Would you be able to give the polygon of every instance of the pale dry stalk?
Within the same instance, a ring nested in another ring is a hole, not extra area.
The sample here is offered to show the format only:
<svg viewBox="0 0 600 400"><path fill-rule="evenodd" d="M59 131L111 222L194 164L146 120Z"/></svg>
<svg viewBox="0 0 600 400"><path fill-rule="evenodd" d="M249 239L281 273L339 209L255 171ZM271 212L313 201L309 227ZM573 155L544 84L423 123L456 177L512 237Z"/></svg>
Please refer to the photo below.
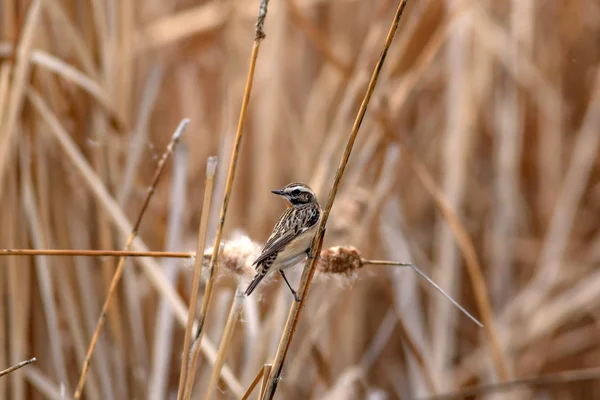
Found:
<svg viewBox="0 0 600 400"><path fill-rule="evenodd" d="M147 400L161 400L167 397L171 364L172 349L176 341L173 340L175 327L173 313L165 299L161 299L156 311L154 326L151 371L148 379L149 383ZM165 242L165 248L168 252L181 248L185 229L185 219L189 158L189 147L183 144L177 148L173 157L172 183L171 192L169 196L169 208ZM177 286L179 275L178 260L170 258L161 262L168 283L174 287Z"/></svg>
<svg viewBox="0 0 600 400"><path fill-rule="evenodd" d="M242 311L244 297L242 283L241 279L235 292L234 299L231 305L227 321L221 339L217 355L210 378L205 399L210 400L213 398L220 377L221 369L225 361L231 340L233 336L234 330Z"/></svg>
<svg viewBox="0 0 600 400"><path fill-rule="evenodd" d="M125 263L125 257L121 257L119 261L111 282L107 296L103 305L99 319L89 347L88 352L84 361L80 377L74 396L75 399L80 399L90 362L101 331L104 325L106 319L107 313L117 286L122 275ZM189 119L183 119L174 133L170 142L158 163L156 170L147 194L136 221L124 247L128 250L136 237L142 219L154 192L159 179L164 169L167 160L171 155L185 128L189 122Z"/></svg>
<svg viewBox="0 0 600 400"><path fill-rule="evenodd" d="M17 129L17 123L23 106L31 68L30 52L38 29L41 25L39 21L43 4L41 0L35 0L29 4L26 16L23 25L20 41L16 50L16 62L14 67L11 72L13 77L7 104L7 112L3 113L3 120L0 120L0 187L3 187L4 177L8 166L14 152L13 149L15 141Z"/></svg>
<svg viewBox="0 0 600 400"><path fill-rule="evenodd" d="M460 23L451 33L446 47L445 62L449 74L445 91L446 101L445 113L446 125L443 135L442 170L442 189L450 207L460 217L466 192L467 172L467 164L469 145L473 140L472 118L474 101L473 96L472 61L468 51L472 30L471 25L472 13L465 13L460 18ZM432 368L441 388L448 387L450 379L445 372L457 352L457 337L446 334L457 321L456 313L447 302L437 298L433 302L430 316L432 337L431 342ZM434 272L434 279L449 290L451 295L456 296L461 290L459 250L455 244L451 230L442 214L436 218L434 253L438 265ZM448 10L454 11L460 8L463 0L447 0Z"/></svg>
<svg viewBox="0 0 600 400"><path fill-rule="evenodd" d="M267 12L268 0L260 0L258 16L246 83L242 101L234 145L229 167L223 200L220 213L219 221L213 247L213 251L210 263L205 291L204 292L200 314L198 320L198 326L195 341L201 343L205 323L207 314L210 304L214 283L217 276L218 260L223 229L226 215L231 195L237 165L241 148L241 140L254 78L256 63L261 43L266 36L263 30ZM200 345L194 346L185 387L185 393L180 385L178 393L178 400L190 397L194 379L196 365L200 349Z"/></svg>
<svg viewBox="0 0 600 400"><path fill-rule="evenodd" d="M184 339L180 377L179 384L179 392L184 386L186 381L188 368L188 360L191 340L197 300L201 277L203 257L195 257L194 269L191 293ZM216 172L217 162L216 157L210 157L207 162L207 172L201 218L199 228L197 243L197 254L203 254L205 248L212 197L214 185L214 177Z"/></svg>

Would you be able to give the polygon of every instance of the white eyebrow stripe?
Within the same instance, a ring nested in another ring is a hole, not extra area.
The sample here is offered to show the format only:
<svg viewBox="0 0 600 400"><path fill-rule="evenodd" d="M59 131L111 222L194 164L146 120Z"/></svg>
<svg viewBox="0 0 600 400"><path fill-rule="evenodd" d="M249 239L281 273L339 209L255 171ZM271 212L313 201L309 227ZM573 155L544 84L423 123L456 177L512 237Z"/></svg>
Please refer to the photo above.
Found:
<svg viewBox="0 0 600 400"><path fill-rule="evenodd" d="M307 191L305 187L297 185L298 186L293 186L286 189L286 191L293 192L291 191L298 190L306 192Z"/></svg>

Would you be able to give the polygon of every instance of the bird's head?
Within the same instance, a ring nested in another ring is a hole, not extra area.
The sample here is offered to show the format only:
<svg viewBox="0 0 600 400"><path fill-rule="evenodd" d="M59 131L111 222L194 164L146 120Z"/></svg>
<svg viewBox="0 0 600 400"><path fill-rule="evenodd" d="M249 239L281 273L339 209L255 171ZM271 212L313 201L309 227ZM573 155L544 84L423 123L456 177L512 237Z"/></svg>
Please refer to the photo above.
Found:
<svg viewBox="0 0 600 400"><path fill-rule="evenodd" d="M272 193L279 195L283 197L293 206L297 206L310 203L317 202L317 198L315 194L311 188L304 184L300 183L290 183L280 190L272 190Z"/></svg>

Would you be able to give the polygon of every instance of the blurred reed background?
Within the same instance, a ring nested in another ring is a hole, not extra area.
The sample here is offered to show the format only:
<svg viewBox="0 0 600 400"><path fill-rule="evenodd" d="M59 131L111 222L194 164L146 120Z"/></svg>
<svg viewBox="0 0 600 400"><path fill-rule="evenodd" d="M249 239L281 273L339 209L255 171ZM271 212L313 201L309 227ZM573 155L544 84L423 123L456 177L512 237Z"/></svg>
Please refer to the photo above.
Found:
<svg viewBox="0 0 600 400"><path fill-rule="evenodd" d="M595 0L511 0L410 0L362 127L328 225L324 246L353 245L366 258L413 262L476 316L482 317L467 267L482 269L507 372L504 378L494 366L492 346L484 333L408 268L371 266L339 276L323 273L316 276L288 356L276 399L365 399L422 398L506 380L532 379L494 396L489 386L469 398L552 399L591 399L600 394L600 346L600 230L599 142L600 136L600 4ZM254 34L257 0L137 0L0 0L0 248L121 249L141 206L157 162L181 118L191 119L142 222L136 249L195 251L208 156L219 156L207 243L214 239ZM285 206L271 191L295 180L310 184L324 203L339 159L398 2L388 0L273 0L270 5L241 150L224 236L257 251ZM2 256L0 260L0 370L35 355L38 361L0 379L0 399L69 398L74 389L117 259L106 257ZM190 260L130 258L92 360L84 392L85 399L175 399L192 277ZM227 363L215 399L240 398L263 365L272 361L293 297L277 276L245 301L228 350ZM213 363L234 296L236 281L226 277L218 280L206 324L204 355L199 361L193 398L205 398ZM290 277L297 284L301 266Z"/></svg>

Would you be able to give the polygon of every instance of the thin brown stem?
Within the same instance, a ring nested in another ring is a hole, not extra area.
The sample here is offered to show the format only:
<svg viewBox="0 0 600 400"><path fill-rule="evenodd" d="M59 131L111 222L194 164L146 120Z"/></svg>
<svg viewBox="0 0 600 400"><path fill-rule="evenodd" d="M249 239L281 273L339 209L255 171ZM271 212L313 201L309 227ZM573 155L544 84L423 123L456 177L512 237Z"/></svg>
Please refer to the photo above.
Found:
<svg viewBox="0 0 600 400"><path fill-rule="evenodd" d="M241 400L247 400L254 390L255 388L261 380L261 379L265 373L265 372L267 365L260 369L255 378L249 387L244 395Z"/></svg>
<svg viewBox="0 0 600 400"><path fill-rule="evenodd" d="M76 256L99 257L138 257L161 258L194 258L196 253L192 252L179 252L157 251L141 251L119 250L83 250L61 249L0 249L0 256Z"/></svg>
<svg viewBox="0 0 600 400"><path fill-rule="evenodd" d="M224 330L219 347L216 361L215 361L206 392L206 400L209 400L213 398L220 376L221 370L226 358L228 349L232 339L235 327L241 314L244 297L243 289L240 282L237 287Z"/></svg>
<svg viewBox="0 0 600 400"><path fill-rule="evenodd" d="M36 361L35 357L32 358L21 362L15 365L4 370L0 371L0 377L2 377L23 367Z"/></svg>
<svg viewBox="0 0 600 400"><path fill-rule="evenodd" d="M264 371L263 378L259 394L259 399L262 399L265 394L267 388L269 383L269 379L268 379L272 370L272 364L266 364L264 367Z"/></svg>
<svg viewBox="0 0 600 400"><path fill-rule="evenodd" d="M203 256L195 259L190 301L187 322L184 339L178 396L183 396L183 388L184 390L188 369L188 360L197 300L201 277ZM214 177L216 172L217 162L216 157L210 157L207 162L207 172L201 218L199 228L197 243L197 253L202 254L204 253L208 228L208 223L213 193L214 183Z"/></svg>
<svg viewBox="0 0 600 400"><path fill-rule="evenodd" d="M105 322L107 313L118 284L123 273L125 262L125 257L121 257L119 261L111 282L107 296L104 303L85 359L83 365L79 381L74 396L75 400L80 398L91 359L101 331ZM125 251L129 249L136 236L143 217L152 196L154 194L157 183L163 172L167 160L172 153L190 119L183 119L174 133L170 142L158 163L154 176L149 187L147 195L143 203L136 221L124 247Z"/></svg>
<svg viewBox="0 0 600 400"><path fill-rule="evenodd" d="M438 291L443 295L462 312L480 327L483 327L482 323L479 321L467 311L438 285L422 271L411 263L406 263L383 260L368 260L362 259L363 265L395 266L409 267L424 279Z"/></svg>
<svg viewBox="0 0 600 400"><path fill-rule="evenodd" d="M398 27L400 19L408 0L400 0L383 48L372 75L366 92L355 120L343 155L338 168L318 230L312 245L311 256L305 265L298 291L300 295L300 301L292 304L286 325L284 329L278 349L273 362L273 366L269 378L269 385L260 398L271 400L275 394L289 347L294 333L313 277L316 270L316 262L321 250L326 224L343 175L369 103L388 52Z"/></svg>
<svg viewBox="0 0 600 400"><path fill-rule="evenodd" d="M255 36L252 49L247 77L241 107L233 150L230 161L224 195L221 208L219 221L214 241L213 250L210 262L207 281L198 322L198 328L195 340L200 345L204 331L204 326L211 299L214 283L217 273L218 266L217 261L219 256L221 239L227 211L231 195L237 165L241 148L241 142L243 135L243 130L248 108L249 101L252 89L257 59L261 43L266 36L263 29L267 12L268 0L260 0L259 9L255 31ZM200 349L199 345L193 347L190 367L189 367L184 396L182 397L181 386L179 389L178 400L190 398L194 379L196 365Z"/></svg>

